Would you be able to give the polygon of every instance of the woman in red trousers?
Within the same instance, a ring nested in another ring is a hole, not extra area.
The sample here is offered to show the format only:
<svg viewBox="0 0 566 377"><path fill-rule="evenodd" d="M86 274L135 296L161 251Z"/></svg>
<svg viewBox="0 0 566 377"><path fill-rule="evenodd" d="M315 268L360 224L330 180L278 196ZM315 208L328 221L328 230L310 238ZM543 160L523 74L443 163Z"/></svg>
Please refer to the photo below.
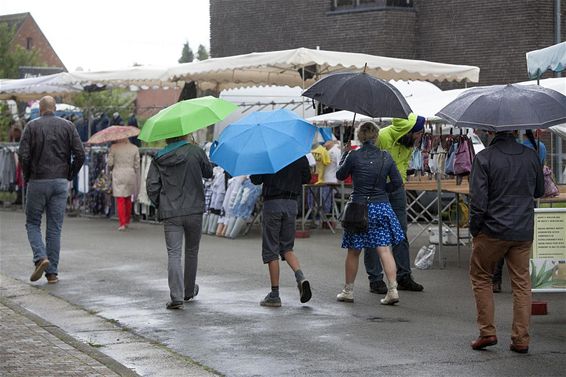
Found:
<svg viewBox="0 0 566 377"><path fill-rule="evenodd" d="M119 222L119 226L118 230L122 231L126 229L130 222L132 207L132 198L136 193L138 185L137 181L139 176L140 168L140 162L139 151L137 147L129 142L127 138L113 143L108 156L108 165L112 172L112 189L113 195L116 199Z"/></svg>

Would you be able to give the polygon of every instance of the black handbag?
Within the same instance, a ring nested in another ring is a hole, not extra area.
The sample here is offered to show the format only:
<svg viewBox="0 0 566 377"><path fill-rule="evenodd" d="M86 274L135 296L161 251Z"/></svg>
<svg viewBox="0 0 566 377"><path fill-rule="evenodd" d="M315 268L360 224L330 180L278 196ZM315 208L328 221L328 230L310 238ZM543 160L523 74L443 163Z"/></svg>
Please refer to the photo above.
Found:
<svg viewBox="0 0 566 377"><path fill-rule="evenodd" d="M367 198L365 202L355 202L351 199L346 203L341 220L342 228L346 231L352 233L364 233L368 231L369 222L368 213L368 209ZM382 162L375 182L374 183L374 187L381 174L385 158L382 153L380 159Z"/></svg>
<svg viewBox="0 0 566 377"><path fill-rule="evenodd" d="M368 228L368 208L367 203L354 202L350 200L346 203L343 215L341 220L341 224L344 230L353 233L362 233L367 232Z"/></svg>

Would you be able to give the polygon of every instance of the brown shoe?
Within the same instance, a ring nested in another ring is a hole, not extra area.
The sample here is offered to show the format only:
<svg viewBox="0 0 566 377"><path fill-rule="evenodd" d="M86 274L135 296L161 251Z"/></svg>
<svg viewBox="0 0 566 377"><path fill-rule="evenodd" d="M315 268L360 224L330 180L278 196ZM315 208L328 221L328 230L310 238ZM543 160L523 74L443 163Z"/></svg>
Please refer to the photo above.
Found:
<svg viewBox="0 0 566 377"><path fill-rule="evenodd" d="M48 259L44 258L45 259L40 260L35 263L35 269L33 273L31 275L29 280L33 282L39 280L43 274L44 270L49 266L49 262Z"/></svg>
<svg viewBox="0 0 566 377"><path fill-rule="evenodd" d="M495 336L481 336L471 343L471 345L472 349L477 350L482 350L489 346L492 346L497 344L497 337Z"/></svg>
<svg viewBox="0 0 566 377"><path fill-rule="evenodd" d="M57 274L46 274L46 277L48 284L54 284L58 283L59 279Z"/></svg>
<svg viewBox="0 0 566 377"><path fill-rule="evenodd" d="M513 342L510 346L510 350L517 353L524 354L528 353L529 349L530 348L526 345L521 345L513 344Z"/></svg>

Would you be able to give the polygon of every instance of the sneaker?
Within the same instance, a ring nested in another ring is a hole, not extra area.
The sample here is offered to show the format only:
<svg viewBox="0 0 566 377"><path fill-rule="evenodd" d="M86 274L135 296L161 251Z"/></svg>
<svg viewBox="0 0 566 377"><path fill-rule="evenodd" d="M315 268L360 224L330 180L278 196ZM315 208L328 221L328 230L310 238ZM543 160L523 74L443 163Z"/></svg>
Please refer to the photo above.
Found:
<svg viewBox="0 0 566 377"><path fill-rule="evenodd" d="M184 297L184 301L188 301L192 299L198 295L199 291L199 285L197 284L195 284L194 291L192 296L186 296Z"/></svg>
<svg viewBox="0 0 566 377"><path fill-rule="evenodd" d="M401 280L398 280L398 285L397 289L399 290L416 291L423 291L424 287L420 284L416 283L412 278L413 277L409 275L409 276Z"/></svg>
<svg viewBox="0 0 566 377"><path fill-rule="evenodd" d="M269 294L260 302L260 306L271 307L281 307L281 301L280 297L272 297L271 294Z"/></svg>
<svg viewBox="0 0 566 377"><path fill-rule="evenodd" d="M353 303L354 301L354 299L353 290L349 290L343 289L337 296L337 301L342 302L346 302Z"/></svg>
<svg viewBox="0 0 566 377"><path fill-rule="evenodd" d="M179 309L183 308L183 301L171 301L166 304L166 309L172 310Z"/></svg>
<svg viewBox="0 0 566 377"><path fill-rule="evenodd" d="M124 225L122 225L118 227L118 231L124 231L126 230L126 226Z"/></svg>
<svg viewBox="0 0 566 377"><path fill-rule="evenodd" d="M399 302L399 295L396 286L392 286L394 287L389 288L386 295L383 299L379 300L382 305L393 305Z"/></svg>
<svg viewBox="0 0 566 377"><path fill-rule="evenodd" d="M33 282L39 280L43 274L43 273L48 266L49 266L49 262L47 258L43 258L45 259L40 260L35 263L35 269L33 273L31 275L29 280Z"/></svg>
<svg viewBox="0 0 566 377"><path fill-rule="evenodd" d="M387 292L387 287L383 280L378 280L369 283L370 291L371 293L380 294L386 294Z"/></svg>
<svg viewBox="0 0 566 377"><path fill-rule="evenodd" d="M58 283L59 279L57 274L46 274L46 277L48 284L54 284Z"/></svg>
<svg viewBox="0 0 566 377"><path fill-rule="evenodd" d="M298 283L298 289L300 293L300 301L301 303L305 303L309 301L312 297L312 293L310 288L310 284L308 280L305 279Z"/></svg>

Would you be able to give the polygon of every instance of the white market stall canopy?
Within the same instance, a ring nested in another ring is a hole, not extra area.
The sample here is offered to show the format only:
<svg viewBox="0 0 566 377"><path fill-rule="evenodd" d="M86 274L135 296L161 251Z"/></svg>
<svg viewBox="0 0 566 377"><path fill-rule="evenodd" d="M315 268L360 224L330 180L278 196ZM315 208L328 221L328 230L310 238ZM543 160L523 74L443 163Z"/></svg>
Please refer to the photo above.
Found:
<svg viewBox="0 0 566 377"><path fill-rule="evenodd" d="M84 89L80 85L73 83L72 75L64 72L51 75L23 79L5 80L0 80L0 99L6 99L15 96L22 100L31 99L36 99L41 95L64 95L81 91Z"/></svg>
<svg viewBox="0 0 566 377"><path fill-rule="evenodd" d="M379 78L389 80L461 81L478 82L480 69L474 66L446 64L426 61L384 57L365 54L297 48L299 49L255 53L211 59L197 62L187 63L172 67L167 70L168 80L196 81L200 88L220 90L237 87L264 85L308 86L322 76L333 72L354 71L362 72L367 62L366 73ZM305 81L301 80L304 71Z"/></svg>
<svg viewBox="0 0 566 377"><path fill-rule="evenodd" d="M78 71L70 73L74 82L84 86L89 85L106 85L122 87L126 87L134 85L142 89L146 89L154 87L175 87L178 83L168 82L166 73L168 68L162 67L139 66L124 69L88 72Z"/></svg>
<svg viewBox="0 0 566 377"><path fill-rule="evenodd" d="M566 41L558 44L545 48L528 52L526 55L528 72L530 79L536 79L543 75L548 70L556 72L560 72L566 69Z"/></svg>

